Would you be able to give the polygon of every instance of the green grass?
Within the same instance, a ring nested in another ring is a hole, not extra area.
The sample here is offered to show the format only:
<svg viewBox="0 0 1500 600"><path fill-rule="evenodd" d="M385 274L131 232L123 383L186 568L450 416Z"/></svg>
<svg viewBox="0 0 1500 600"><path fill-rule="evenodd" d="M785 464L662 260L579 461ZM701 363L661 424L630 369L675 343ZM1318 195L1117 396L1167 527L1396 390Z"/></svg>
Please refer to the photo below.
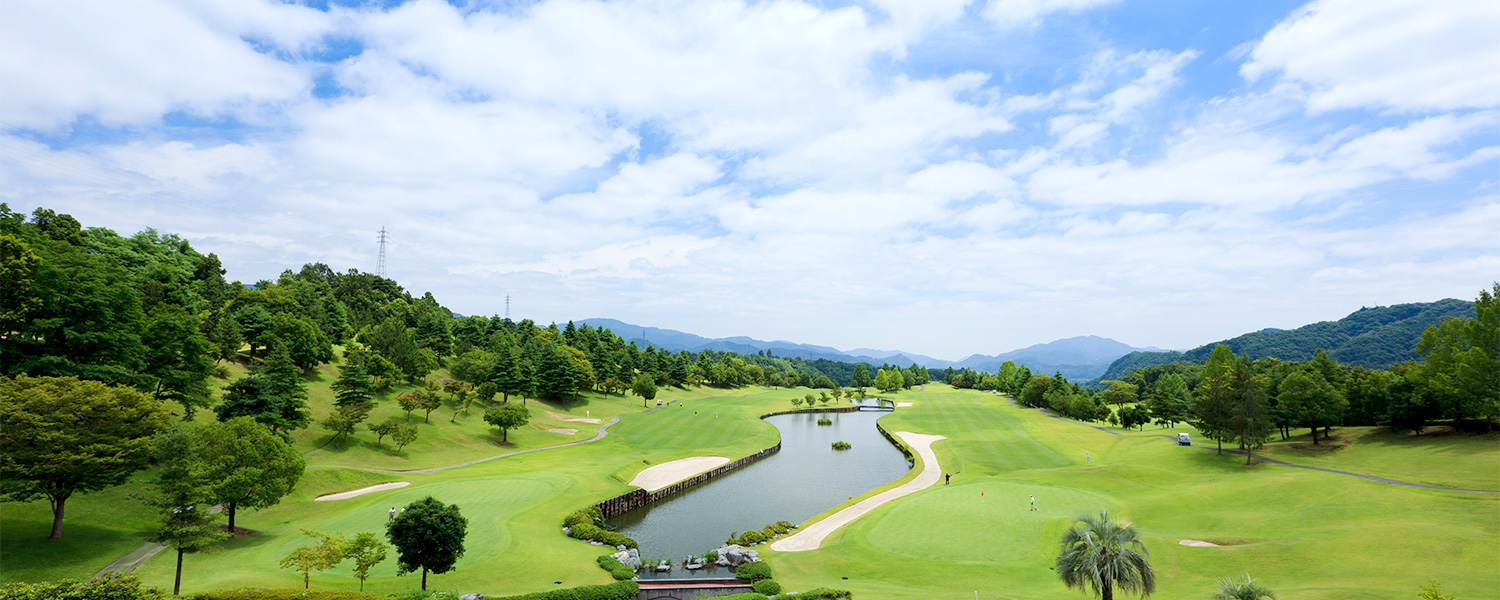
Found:
<svg viewBox="0 0 1500 600"><path fill-rule="evenodd" d="M54 517L45 499L26 503L6 502L0 506L0 581L32 581L87 577L142 543L156 525L155 516L139 497L144 482L151 476L149 472L136 473L130 483L87 494L76 494L66 502L61 540L48 540Z"/></svg>
<svg viewBox="0 0 1500 600"><path fill-rule="evenodd" d="M1075 513L1103 509L1132 520L1141 530L1160 578L1159 598L1204 598L1220 577L1248 572L1287 600L1410 599L1429 576L1460 598L1500 597L1500 496L1414 489L1268 464L1244 467L1242 458L1176 446L1150 428L1118 437L1005 404L1000 397L931 385L899 396L918 403L881 418L886 429L946 435L933 449L953 481L894 501L832 534L820 550L796 553L763 552L789 591L826 586L852 589L860 599L998 598L1084 597L1064 588L1050 569L1058 538ZM560 520L573 510L630 489L622 483L650 464L697 455L744 456L776 441L775 427L754 418L764 412L791 409L787 400L808 390L669 390L660 398L682 403L643 413L638 399L590 397L588 405L552 408L557 413L625 414L601 442L521 455L431 474L385 474L343 469L310 469L298 489L275 508L240 513L240 525L256 531L185 562L184 592L241 586L298 587L300 575L276 567L280 557L308 541L301 528L357 533L383 530L387 509L429 495L459 506L471 524L467 551L453 572L430 577L430 588L503 595L610 581L592 559L606 550L561 536ZM4 506L3 566L7 580L86 575L134 546L150 523L123 501L128 486L73 500L65 533L104 531L103 543L43 550L45 505ZM1378 432L1334 430L1353 442L1344 450L1312 456L1330 468L1430 477L1500 490L1500 450L1487 438L1384 439ZM409 457L386 456L366 445L327 455L360 467L386 457L409 468L494 454L492 442L464 441L462 416L451 438L458 448L408 448ZM419 576L396 577L393 557L375 568L366 590L380 592L416 589ZM312 497L387 481L410 481L411 486L341 501L315 502ZM170 586L173 560L162 553L136 571L149 585ZM357 589L348 566L311 576L316 589ZM1224 548L1189 548L1176 543L1182 539L1233 541ZM446 425L446 409L423 432ZM1025 497L1035 494L1039 511L1029 512ZM314 408L329 401L314 393Z"/></svg>
<svg viewBox="0 0 1500 600"><path fill-rule="evenodd" d="M1171 441L1148 435L1118 437L1007 405L996 396L954 391L939 385L908 397L928 400L882 419L885 428L949 435L934 447L946 471L962 471L951 486L939 486L890 503L832 536L822 549L804 553L767 553L782 582L794 590L835 583L866 599L953 597L1052 598L1073 596L1050 570L1059 536L1076 512L1107 509L1138 524L1159 576L1158 598L1201 598L1211 593L1218 577L1248 572L1277 591L1281 599L1411 598L1429 576L1460 597L1494 597L1500 593L1499 552L1493 542L1500 533L1500 499L1492 495L1420 490L1265 464L1244 468L1241 458L1175 446ZM1176 543L1182 539L1233 541L1240 545L1193 549ZM1500 490L1500 470L1492 470L1487 487ZM1036 494L1039 511L1028 511L1029 494ZM1495 460L1500 454L1492 450L1473 460Z"/></svg>

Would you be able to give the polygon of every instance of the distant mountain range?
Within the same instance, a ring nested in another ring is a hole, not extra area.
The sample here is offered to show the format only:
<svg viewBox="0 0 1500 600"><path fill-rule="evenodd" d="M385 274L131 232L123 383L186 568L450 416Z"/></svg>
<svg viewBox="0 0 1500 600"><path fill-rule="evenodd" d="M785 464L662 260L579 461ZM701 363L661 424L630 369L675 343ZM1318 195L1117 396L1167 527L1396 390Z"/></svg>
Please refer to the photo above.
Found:
<svg viewBox="0 0 1500 600"><path fill-rule="evenodd" d="M915 364L938 369L967 367L994 373L1005 360L1012 360L1037 372L1051 373L1060 372L1070 379L1084 380L1098 378L1115 359L1135 351L1157 351L1159 348L1136 348L1111 339L1094 336L1083 336L1054 341L992 356L976 354L958 361L947 360L905 351L862 348L845 351L830 347L781 341L764 341L742 336L723 338L709 338L675 330L642 326L606 318L591 318L575 322L598 328L607 328L628 341L634 341L641 346L648 344L667 350L697 352L704 350L729 351L747 354L767 351L776 356L864 363L876 366L887 363L905 366Z"/></svg>
<svg viewBox="0 0 1500 600"><path fill-rule="evenodd" d="M1363 308L1339 320L1320 322L1289 330L1267 329L1204 345L1186 352L1131 352L1115 361L1099 379L1104 380L1120 379L1136 368L1179 362L1200 362L1206 359L1217 344L1225 344L1238 354L1247 354L1253 359L1272 357L1288 361L1308 361L1319 348L1327 351L1330 357L1340 362L1374 368L1384 368L1401 361L1417 358L1414 349L1424 329L1448 317L1471 318L1475 316L1473 302L1445 298L1437 302L1404 304L1385 307Z"/></svg>

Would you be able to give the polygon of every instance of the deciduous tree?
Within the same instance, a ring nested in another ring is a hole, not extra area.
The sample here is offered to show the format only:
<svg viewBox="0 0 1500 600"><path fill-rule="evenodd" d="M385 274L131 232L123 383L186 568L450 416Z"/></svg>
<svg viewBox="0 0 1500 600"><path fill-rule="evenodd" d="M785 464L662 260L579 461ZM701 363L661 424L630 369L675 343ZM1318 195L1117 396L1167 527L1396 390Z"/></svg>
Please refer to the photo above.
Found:
<svg viewBox="0 0 1500 600"><path fill-rule="evenodd" d="M151 437L163 429L168 416L158 401L134 389L70 377L31 377L22 375L12 379L0 378L0 467L0 489L8 500L24 501L45 497L51 506L54 519L50 539L61 539L66 501L74 494L96 491L122 483L149 461Z"/></svg>
<svg viewBox="0 0 1500 600"><path fill-rule="evenodd" d="M199 430L204 476L209 486L208 501L224 505L230 531L234 530L237 510L242 508L257 509L277 505L299 480L306 466L301 454L268 428L248 417L238 417L226 421L207 424Z"/></svg>
<svg viewBox="0 0 1500 600"><path fill-rule="evenodd" d="M484 416L484 421L502 430L502 441L508 441L506 436L509 429L525 426L529 421L529 411L526 407L519 405L507 405L492 406L487 409Z"/></svg>
<svg viewBox="0 0 1500 600"><path fill-rule="evenodd" d="M394 519L387 523L387 537L397 551L398 575L403 575L420 569L422 573L422 588L425 592L428 572L442 574L452 569L456 562L464 553L464 541L467 531L467 519L462 516L457 505L445 505L430 496L407 505Z"/></svg>

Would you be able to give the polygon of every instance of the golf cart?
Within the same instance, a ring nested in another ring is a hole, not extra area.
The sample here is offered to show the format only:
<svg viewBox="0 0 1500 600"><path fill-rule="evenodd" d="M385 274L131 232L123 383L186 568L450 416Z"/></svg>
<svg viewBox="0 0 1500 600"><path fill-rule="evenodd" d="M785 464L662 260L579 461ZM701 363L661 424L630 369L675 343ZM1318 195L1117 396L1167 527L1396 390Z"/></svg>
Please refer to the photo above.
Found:
<svg viewBox="0 0 1500 600"><path fill-rule="evenodd" d="M1177 436L1177 444L1181 446L1191 446L1190 438L1188 433L1179 433Z"/></svg>

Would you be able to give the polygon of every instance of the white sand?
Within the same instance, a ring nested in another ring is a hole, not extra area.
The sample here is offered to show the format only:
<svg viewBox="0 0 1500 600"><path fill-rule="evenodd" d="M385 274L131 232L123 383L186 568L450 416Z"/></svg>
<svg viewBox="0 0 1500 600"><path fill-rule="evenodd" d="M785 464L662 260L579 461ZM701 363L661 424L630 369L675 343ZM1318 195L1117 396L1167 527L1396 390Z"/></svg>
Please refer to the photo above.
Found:
<svg viewBox="0 0 1500 600"><path fill-rule="evenodd" d="M791 552L816 549L829 534L885 503L934 485L941 477L941 468L931 448L931 444L946 437L938 435L919 434L907 432L894 433L912 447L922 459L925 468L912 481L870 497L840 511L825 519L802 528L792 535L777 541L770 546L773 550Z"/></svg>
<svg viewBox="0 0 1500 600"><path fill-rule="evenodd" d="M910 407L914 406L914 402L899 402L895 405L899 408L900 407Z"/></svg>
<svg viewBox="0 0 1500 600"><path fill-rule="evenodd" d="M374 492L400 488L411 484L408 482L393 482L368 487L346 492L333 494L329 494L317 497L314 501L320 501L343 500Z"/></svg>
<svg viewBox="0 0 1500 600"><path fill-rule="evenodd" d="M553 433L557 433L571 435L577 434L578 430L569 428L551 428L547 430Z"/></svg>
<svg viewBox="0 0 1500 600"><path fill-rule="evenodd" d="M1183 539L1179 541L1180 545L1196 547L1221 547L1220 545L1204 541Z"/></svg>
<svg viewBox="0 0 1500 600"><path fill-rule="evenodd" d="M727 463L731 460L724 457L705 456L686 458L663 463L649 467L637 474L631 481L629 485L640 487L650 491L654 491Z"/></svg>
<svg viewBox="0 0 1500 600"><path fill-rule="evenodd" d="M580 418L572 417L551 411L547 411L546 414L551 418L564 421L581 422L592 423L597 424L602 422L601 419L587 418Z"/></svg>

